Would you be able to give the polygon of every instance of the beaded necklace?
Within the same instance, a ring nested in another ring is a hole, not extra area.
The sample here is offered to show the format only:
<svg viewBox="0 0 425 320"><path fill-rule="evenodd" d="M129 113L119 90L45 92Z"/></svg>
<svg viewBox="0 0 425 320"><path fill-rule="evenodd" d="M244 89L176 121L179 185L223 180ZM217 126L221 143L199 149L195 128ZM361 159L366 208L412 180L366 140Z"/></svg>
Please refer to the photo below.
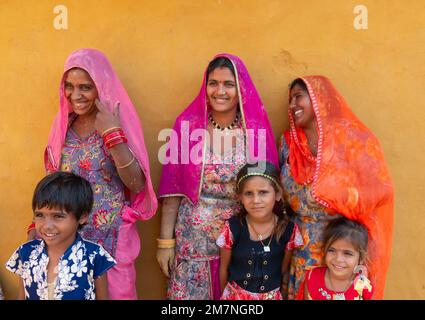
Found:
<svg viewBox="0 0 425 320"><path fill-rule="evenodd" d="M230 125L226 127L222 127L216 122L214 120L210 112L208 115L208 117L210 122L211 122L215 129L222 131L226 130L231 130L235 128L239 120L239 116L237 112L234 120Z"/></svg>

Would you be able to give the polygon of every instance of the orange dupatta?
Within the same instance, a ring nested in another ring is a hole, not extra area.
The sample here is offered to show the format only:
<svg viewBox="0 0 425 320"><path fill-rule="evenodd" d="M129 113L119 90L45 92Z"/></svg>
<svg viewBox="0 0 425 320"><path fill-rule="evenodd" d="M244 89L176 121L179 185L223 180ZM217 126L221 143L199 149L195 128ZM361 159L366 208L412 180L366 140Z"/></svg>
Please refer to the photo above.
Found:
<svg viewBox="0 0 425 320"><path fill-rule="evenodd" d="M353 113L343 98L328 79L322 76L308 76L302 78L308 89L318 126L318 144L317 157L313 157L308 148L305 134L302 129L295 127L294 120L291 112L289 112L290 128L284 135L289 148L289 161L292 175L299 184L312 184L312 194L316 201L352 220L358 221L367 227L369 233L368 256L367 266L369 275L375 288L374 299L382 299L385 285L386 274L391 256L391 250L393 226L393 184L378 140L375 136Z"/></svg>

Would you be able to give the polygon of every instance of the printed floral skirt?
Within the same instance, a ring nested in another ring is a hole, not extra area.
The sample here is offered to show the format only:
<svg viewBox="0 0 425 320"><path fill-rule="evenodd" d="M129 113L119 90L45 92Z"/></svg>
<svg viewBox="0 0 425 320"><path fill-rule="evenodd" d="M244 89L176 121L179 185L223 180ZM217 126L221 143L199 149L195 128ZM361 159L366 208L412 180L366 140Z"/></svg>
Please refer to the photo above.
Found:
<svg viewBox="0 0 425 320"><path fill-rule="evenodd" d="M273 290L265 293L255 293L247 291L240 287L237 283L233 282L229 282L225 288L222 295L221 300L283 300L279 287Z"/></svg>

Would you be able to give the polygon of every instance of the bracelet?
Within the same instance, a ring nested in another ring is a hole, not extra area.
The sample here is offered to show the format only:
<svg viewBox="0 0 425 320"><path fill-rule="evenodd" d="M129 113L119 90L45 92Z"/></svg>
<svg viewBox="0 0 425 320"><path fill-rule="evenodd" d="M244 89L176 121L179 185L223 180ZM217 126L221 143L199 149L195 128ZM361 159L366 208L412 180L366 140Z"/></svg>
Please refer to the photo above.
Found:
<svg viewBox="0 0 425 320"><path fill-rule="evenodd" d="M116 131L123 128L119 127L112 127L110 128L105 130L101 135L103 138L107 133L111 132Z"/></svg>
<svg viewBox="0 0 425 320"><path fill-rule="evenodd" d="M122 169L128 167L135 161L135 157L133 155L133 157L127 164L120 166L116 166L117 169Z"/></svg>
<svg viewBox="0 0 425 320"><path fill-rule="evenodd" d="M115 146L119 144L126 143L127 141L127 139L125 138L121 138L117 139L114 139L114 141L108 141L108 143L106 145L107 148L110 149Z"/></svg>
<svg viewBox="0 0 425 320"><path fill-rule="evenodd" d="M158 238L157 240L158 244L158 248L164 249L168 249L176 247L175 246L175 239L160 239Z"/></svg>
<svg viewBox="0 0 425 320"><path fill-rule="evenodd" d="M125 136L116 136L104 141L104 142L106 145L111 144L111 142L118 140L128 141L127 140Z"/></svg>
<svg viewBox="0 0 425 320"><path fill-rule="evenodd" d="M125 135L123 131L122 130L118 130L107 134L103 136L104 141L107 141L113 138L118 137L125 137Z"/></svg>

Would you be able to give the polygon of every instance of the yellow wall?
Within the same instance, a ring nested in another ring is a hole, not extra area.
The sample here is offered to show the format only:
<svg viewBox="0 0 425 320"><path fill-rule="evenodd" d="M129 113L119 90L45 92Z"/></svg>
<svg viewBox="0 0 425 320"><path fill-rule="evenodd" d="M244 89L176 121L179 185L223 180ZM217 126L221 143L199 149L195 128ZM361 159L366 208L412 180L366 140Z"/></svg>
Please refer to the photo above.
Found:
<svg viewBox="0 0 425 320"><path fill-rule="evenodd" d="M97 48L107 55L137 107L143 126L150 157L154 187L158 186L160 171L157 152L161 144L156 140L160 130L171 126L175 118L198 92L204 68L214 54L222 51L236 54L244 60L259 91L270 117L276 136L287 126L287 85L296 75L321 74L330 77L356 113L380 138L396 186L395 226L392 261L389 272L385 298L390 299L424 299L425 248L422 233L425 228L425 220L422 215L425 174L425 146L422 136L425 132L423 98L425 83L425 12L422 0L368 0L354 1L314 0L306 1L284 0L197 0L46 1L0 1L0 209L2 220L0 224L0 278L8 299L16 295L17 279L3 267L10 254L25 240L25 229L31 218L30 202L34 185L43 175L42 157L50 126L58 107L58 87L65 59L73 50L83 47ZM162 299L165 289L165 282L155 261L155 240L159 233L159 213L153 220L139 224L142 241L142 252L137 264L139 297L145 299ZM68 30L54 30L53 25L53 7L59 4L67 5L69 17ZM353 7L359 3L367 6L368 14L368 30L355 30Z"/></svg>

